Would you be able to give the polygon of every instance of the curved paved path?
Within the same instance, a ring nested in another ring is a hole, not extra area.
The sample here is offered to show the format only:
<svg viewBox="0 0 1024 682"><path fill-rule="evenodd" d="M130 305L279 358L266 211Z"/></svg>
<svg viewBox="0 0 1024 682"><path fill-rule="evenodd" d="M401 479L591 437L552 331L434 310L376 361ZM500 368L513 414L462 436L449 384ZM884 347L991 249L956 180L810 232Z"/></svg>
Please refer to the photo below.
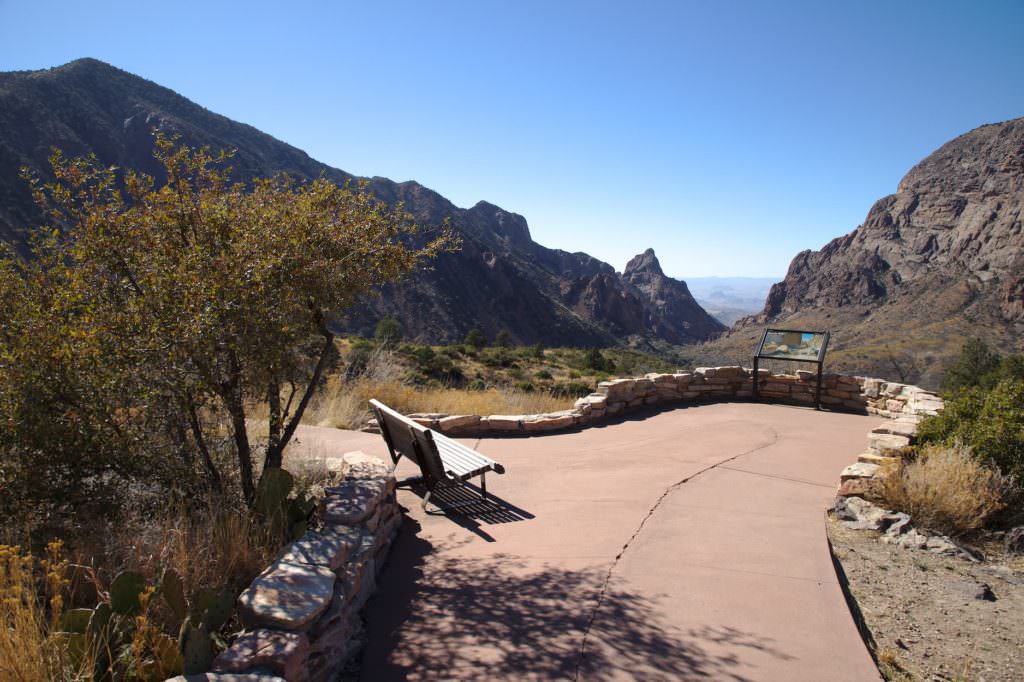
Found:
<svg viewBox="0 0 1024 682"><path fill-rule="evenodd" d="M532 679L755 680L859 681L880 679L848 611L829 556L822 515L832 500L839 471L864 448L867 431L881 419L757 404L719 404L676 409L577 432L543 437L465 440L507 466L508 473L489 481L491 490L507 504L479 509L466 519L424 514L414 493L400 490L400 502L410 510L381 578L381 590L371 602L363 680ZM306 441L322 437L325 451L340 447L384 454L380 437L310 429ZM399 475L416 473L403 463Z"/></svg>

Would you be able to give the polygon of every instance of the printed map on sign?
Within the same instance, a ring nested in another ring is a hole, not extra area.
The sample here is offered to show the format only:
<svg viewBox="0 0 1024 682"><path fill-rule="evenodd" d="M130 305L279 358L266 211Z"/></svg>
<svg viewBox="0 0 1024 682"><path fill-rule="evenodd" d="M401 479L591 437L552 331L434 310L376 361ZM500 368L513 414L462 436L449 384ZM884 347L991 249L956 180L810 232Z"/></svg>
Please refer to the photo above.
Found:
<svg viewBox="0 0 1024 682"><path fill-rule="evenodd" d="M818 361L825 338L824 333L816 332L806 332L768 329L759 353L759 357L811 361Z"/></svg>

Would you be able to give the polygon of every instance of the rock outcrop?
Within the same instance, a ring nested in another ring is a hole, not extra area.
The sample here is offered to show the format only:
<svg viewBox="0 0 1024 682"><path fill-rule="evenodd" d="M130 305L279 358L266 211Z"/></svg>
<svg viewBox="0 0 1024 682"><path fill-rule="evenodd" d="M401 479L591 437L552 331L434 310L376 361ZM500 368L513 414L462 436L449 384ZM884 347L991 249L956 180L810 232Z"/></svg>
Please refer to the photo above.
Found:
<svg viewBox="0 0 1024 682"><path fill-rule="evenodd" d="M875 202L862 225L817 251L804 251L795 257L784 280L772 287L761 314L739 321L729 336L708 348L734 357L740 350L748 355L758 331L766 324L807 328L830 328L833 332L834 350L842 351L838 368L900 375L901 379L934 386L946 361L958 352L964 340L976 335L1007 351L1024 347L1024 117L1002 123L983 126L950 141L915 166L900 182L896 193Z"/></svg>
<svg viewBox="0 0 1024 682"><path fill-rule="evenodd" d="M613 267L588 255L547 248L533 241L526 218L483 201L468 209L459 208L439 194L415 182L397 182L378 177L366 179L370 191L386 203L401 203L428 232L447 222L463 241L461 251L443 254L398 285L389 286L338 322L339 331L371 333L377 321L387 314L400 318L406 339L437 343L458 342L475 326L492 339L505 330L515 342L555 345L614 345L631 336L670 342L705 340L720 332L699 306L663 304L618 276ZM94 59L83 59L50 70L0 73L0 237L25 251L28 230L41 220L27 185L18 175L23 165L45 178L50 177L47 161L51 148L58 147L68 156L95 153L101 164L141 170L160 178L160 169L152 156L152 130L180 135L184 143L237 150L231 161L235 178L242 180L284 172L298 178L324 177L341 184L356 177L313 160L305 153L255 129L210 112L170 90ZM666 279L661 289L686 291L685 285Z"/></svg>

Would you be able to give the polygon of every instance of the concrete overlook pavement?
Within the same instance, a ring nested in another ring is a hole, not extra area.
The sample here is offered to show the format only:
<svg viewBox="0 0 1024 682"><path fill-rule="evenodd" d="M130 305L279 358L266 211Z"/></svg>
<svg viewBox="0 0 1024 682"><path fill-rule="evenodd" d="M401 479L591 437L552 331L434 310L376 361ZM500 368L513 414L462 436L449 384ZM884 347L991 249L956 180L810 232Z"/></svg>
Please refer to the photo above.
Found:
<svg viewBox="0 0 1024 682"><path fill-rule="evenodd" d="M775 405L733 403L672 408L570 433L524 438L463 439L465 443L506 465L506 475L488 477L488 486L502 504L469 507L467 516L424 514L416 493L399 490L399 500L409 511L368 608L368 641L363 663L362 680L715 680L860 681L880 678L849 613L831 561L822 517L834 496L840 470L864 449L867 432L882 419ZM355 449L386 457L380 436L307 428L299 437L323 440L324 450ZM402 461L398 476L416 474L415 468Z"/></svg>

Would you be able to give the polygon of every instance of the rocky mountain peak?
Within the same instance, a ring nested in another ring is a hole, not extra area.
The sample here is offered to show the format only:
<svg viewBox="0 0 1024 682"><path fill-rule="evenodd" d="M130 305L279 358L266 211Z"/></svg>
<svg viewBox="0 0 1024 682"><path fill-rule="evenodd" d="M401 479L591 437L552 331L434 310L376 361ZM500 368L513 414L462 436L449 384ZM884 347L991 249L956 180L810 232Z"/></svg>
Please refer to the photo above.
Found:
<svg viewBox="0 0 1024 682"><path fill-rule="evenodd" d="M633 257L627 264L623 273L625 277L634 273L648 273L660 275L664 275L659 262L652 248L648 248L644 252Z"/></svg>

